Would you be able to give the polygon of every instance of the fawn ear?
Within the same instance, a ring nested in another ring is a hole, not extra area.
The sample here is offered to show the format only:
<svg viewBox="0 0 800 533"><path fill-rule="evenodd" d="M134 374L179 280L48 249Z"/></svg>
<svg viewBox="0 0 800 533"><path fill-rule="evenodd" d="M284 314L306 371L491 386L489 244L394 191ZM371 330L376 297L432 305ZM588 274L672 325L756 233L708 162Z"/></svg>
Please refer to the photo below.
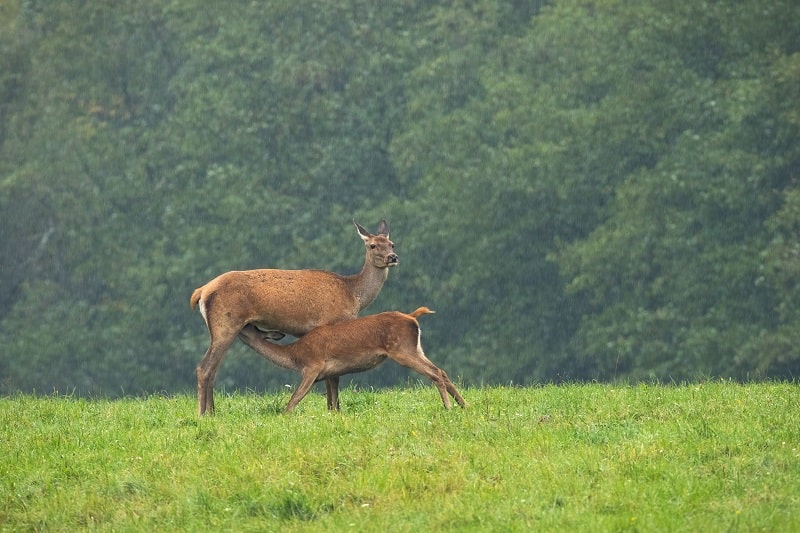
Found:
<svg viewBox="0 0 800 533"><path fill-rule="evenodd" d="M354 220L354 223L360 236L365 242L372 236L364 227L359 224Z"/></svg>
<svg viewBox="0 0 800 533"><path fill-rule="evenodd" d="M381 220L381 221L378 226L377 233L378 235L382 235L388 238L389 236L389 232L390 232L388 224L385 220Z"/></svg>

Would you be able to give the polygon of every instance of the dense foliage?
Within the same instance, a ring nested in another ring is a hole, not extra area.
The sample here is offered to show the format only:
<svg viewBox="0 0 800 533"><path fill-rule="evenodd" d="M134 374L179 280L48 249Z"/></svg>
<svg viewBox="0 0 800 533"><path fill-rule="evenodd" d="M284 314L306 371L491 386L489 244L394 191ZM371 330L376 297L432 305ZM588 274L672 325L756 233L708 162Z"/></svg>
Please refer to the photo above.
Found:
<svg viewBox="0 0 800 533"><path fill-rule="evenodd" d="M716 374L741 379L797 375L800 369L800 4L789 0L758 0L746 3L675 1L432 2L408 0L383 4L361 1L228 2L217 6L195 1L79 2L0 1L0 327L0 392L26 390L116 394L193 387L193 370L208 342L201 318L186 305L192 290L222 271L254 267L323 268L350 274L360 267L364 252L350 220L373 227L382 216L389 220L401 262L370 311L431 306L439 313L424 320L424 343L432 360L468 383L522 383L566 379L688 379ZM276 387L292 379L240 347L225 361L218 383L241 387ZM407 374L389 367L366 378L370 384L394 383Z"/></svg>

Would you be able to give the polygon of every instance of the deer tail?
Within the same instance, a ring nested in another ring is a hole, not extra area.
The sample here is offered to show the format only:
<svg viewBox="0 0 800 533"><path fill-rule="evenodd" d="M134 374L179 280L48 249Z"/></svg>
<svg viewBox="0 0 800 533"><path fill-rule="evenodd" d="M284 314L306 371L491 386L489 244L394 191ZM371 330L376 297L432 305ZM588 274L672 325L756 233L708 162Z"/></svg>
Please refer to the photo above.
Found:
<svg viewBox="0 0 800 533"><path fill-rule="evenodd" d="M418 308L414 311L408 314L415 319L422 315L427 314L432 314L436 312L432 310L427 307L423 306Z"/></svg>
<svg viewBox="0 0 800 533"><path fill-rule="evenodd" d="M202 287L195 289L195 291L193 292L189 302L191 310L192 308L193 310L196 306L201 297L202 289Z"/></svg>

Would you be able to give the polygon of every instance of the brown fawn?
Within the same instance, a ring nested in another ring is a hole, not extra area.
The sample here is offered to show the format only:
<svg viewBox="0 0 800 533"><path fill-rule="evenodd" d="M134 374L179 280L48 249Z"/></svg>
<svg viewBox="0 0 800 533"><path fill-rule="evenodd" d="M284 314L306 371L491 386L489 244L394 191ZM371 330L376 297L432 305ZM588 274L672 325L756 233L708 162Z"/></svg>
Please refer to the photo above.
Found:
<svg viewBox="0 0 800 533"><path fill-rule="evenodd" d="M434 312L425 307L421 307L409 314L394 311L361 317L315 328L294 343L283 345L275 344L262 332L250 325L245 326L239 335L244 342L268 360L279 366L301 373L301 381L285 408L286 413L292 411L317 381L335 379L344 374L366 371L379 365L388 358L431 379L437 388L445 408L451 408L449 393L463 409L467 404L445 372L436 366L425 356L420 341L420 329L417 319L420 315ZM334 400L338 403L338 395Z"/></svg>

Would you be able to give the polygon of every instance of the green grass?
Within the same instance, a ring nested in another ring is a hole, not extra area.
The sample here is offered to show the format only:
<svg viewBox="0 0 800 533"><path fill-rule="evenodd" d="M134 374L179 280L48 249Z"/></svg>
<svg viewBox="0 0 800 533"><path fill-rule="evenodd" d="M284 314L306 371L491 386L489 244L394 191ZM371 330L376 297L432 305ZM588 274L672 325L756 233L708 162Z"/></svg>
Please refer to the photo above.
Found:
<svg viewBox="0 0 800 533"><path fill-rule="evenodd" d="M373 392L343 390L341 414L327 413L323 395L309 395L292 415L279 413L289 395L217 394L217 416L198 419L194 396L115 400L19 396L0 399L0 531L46 530L325 531L564 531L800 531L800 389L787 383L737 385L724 381L682 386L563 385L534 388L475 388L462 391L471 408L444 411L433 386Z"/></svg>

